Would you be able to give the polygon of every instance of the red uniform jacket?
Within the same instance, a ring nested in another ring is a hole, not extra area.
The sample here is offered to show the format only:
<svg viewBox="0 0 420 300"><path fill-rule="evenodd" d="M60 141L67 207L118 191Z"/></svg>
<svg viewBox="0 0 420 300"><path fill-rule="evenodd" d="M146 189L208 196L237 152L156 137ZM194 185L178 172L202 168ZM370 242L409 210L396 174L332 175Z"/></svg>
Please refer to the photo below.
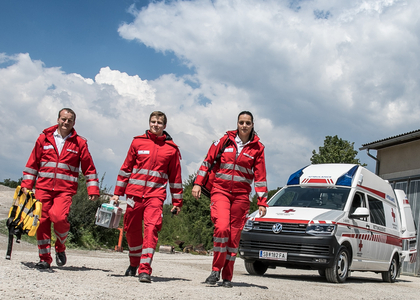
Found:
<svg viewBox="0 0 420 300"><path fill-rule="evenodd" d="M230 139L230 141L222 154L219 162L214 166L215 174L215 178L213 184L213 189L217 189L232 193L251 193L251 185L253 181L258 198L258 206L266 206L268 192L267 191L266 173L264 151L264 147L259 140L258 136L254 134L250 142L246 144L239 155L237 157L237 148L235 140L238 131L234 131L228 131L227 134L213 144L210 148L205 159L200 167L195 184L202 185L204 179L207 175L208 169L225 143L226 139Z"/></svg>
<svg viewBox="0 0 420 300"><path fill-rule="evenodd" d="M120 170L118 175L114 194L120 196L125 195L149 198L153 197L160 198L164 201L166 198L166 188L169 179L169 186L172 198L172 204L181 208L183 197L183 192L180 161L180 153L177 145L173 142L171 137L165 131L162 136L158 137L149 131L142 135L134 137L124 162Z"/></svg>
<svg viewBox="0 0 420 300"><path fill-rule="evenodd" d="M99 195L99 185L97 173L91 156L88 149L87 142L84 138L78 135L73 128L71 136L67 138L60 155L58 153L53 134L59 126L55 125L44 130L40 135L37 140L23 172L23 180L20 186L28 189L32 189L36 181L36 188L39 189L55 191L69 191L75 195L77 192L79 169L80 165L82 172L85 175L87 188L89 195Z"/></svg>

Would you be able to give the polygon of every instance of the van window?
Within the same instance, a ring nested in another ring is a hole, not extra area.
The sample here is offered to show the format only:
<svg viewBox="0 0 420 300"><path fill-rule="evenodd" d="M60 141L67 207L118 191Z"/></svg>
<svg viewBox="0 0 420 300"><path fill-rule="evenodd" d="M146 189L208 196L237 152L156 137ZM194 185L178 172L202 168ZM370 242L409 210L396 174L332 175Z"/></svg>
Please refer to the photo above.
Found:
<svg viewBox="0 0 420 300"><path fill-rule="evenodd" d="M333 188L318 188L294 186L282 189L279 193L272 197L268 204L270 206L308 207L315 208L339 210L343 210L349 194L350 189L341 187Z"/></svg>
<svg viewBox="0 0 420 300"><path fill-rule="evenodd" d="M368 196L368 200L370 213L370 221L373 223L384 226L386 225L384 209L383 202L370 196Z"/></svg>
<svg viewBox="0 0 420 300"><path fill-rule="evenodd" d="M353 214L356 209L360 207L367 207L364 194L359 192L356 192L353 198L353 200L350 208L349 215ZM361 218L361 220L366 221L367 221L367 218Z"/></svg>

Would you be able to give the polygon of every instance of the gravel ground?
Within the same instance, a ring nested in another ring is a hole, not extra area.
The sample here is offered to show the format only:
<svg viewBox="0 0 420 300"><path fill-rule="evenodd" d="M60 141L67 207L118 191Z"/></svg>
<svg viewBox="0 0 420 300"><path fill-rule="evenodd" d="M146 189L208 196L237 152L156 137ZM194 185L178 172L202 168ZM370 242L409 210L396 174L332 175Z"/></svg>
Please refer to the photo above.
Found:
<svg viewBox="0 0 420 300"><path fill-rule="evenodd" d="M212 257L178 253L174 254L156 253L153 263L152 284L140 283L136 277L125 277L124 273L128 265L127 252L67 250L68 264L59 268L53 263L51 270L38 270L33 267L38 260L36 246L24 242L14 245L11 261L4 259L7 245L7 237L0 234L0 251L4 256L0 260L0 299L97 299L262 299L419 299L420 291L420 277L401 276L395 284L383 283L380 274L356 272L343 284L330 284L315 271L292 270L281 268L268 270L265 276L257 277L248 275L240 258L236 262L232 290L216 285L211 287L202 283L210 273ZM7 215L13 193L3 188L0 192L0 216Z"/></svg>

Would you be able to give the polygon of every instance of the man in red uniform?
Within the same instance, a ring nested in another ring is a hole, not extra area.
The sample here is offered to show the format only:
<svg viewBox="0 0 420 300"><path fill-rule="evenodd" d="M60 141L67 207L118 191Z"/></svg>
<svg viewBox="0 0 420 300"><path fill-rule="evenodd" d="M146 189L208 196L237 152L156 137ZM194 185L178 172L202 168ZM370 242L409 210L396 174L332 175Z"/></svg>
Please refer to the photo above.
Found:
<svg viewBox="0 0 420 300"><path fill-rule="evenodd" d="M67 219L72 201L72 196L77 193L79 166L85 176L89 199L95 201L99 196L99 185L97 173L85 139L77 134L73 127L76 119L76 114L72 109L64 108L58 112L57 125L45 129L38 138L23 172L22 189L25 194L34 187L36 181L35 197L42 202L42 215L37 232L37 238L40 262L35 265L41 269L49 269L52 262L51 251L51 223L54 223L54 231L57 238L55 243L56 263L60 267L66 264L65 243L70 227Z"/></svg>
<svg viewBox="0 0 420 300"><path fill-rule="evenodd" d="M168 180L173 205L172 212L178 214L182 206L183 194L180 161L180 152L177 145L173 141L169 134L165 131L167 120L166 115L159 111L154 111L149 118L150 129L144 134L134 137L124 162L119 172L113 197L111 199L116 201L125 194L127 199L127 208L124 218L124 228L129 248L129 255L130 265L124 275L129 276L135 276L138 270L140 282L150 283L152 270L151 265L158 239L158 234L162 225L162 214L163 204L166 198L166 191ZM144 221L144 236L141 228Z"/></svg>

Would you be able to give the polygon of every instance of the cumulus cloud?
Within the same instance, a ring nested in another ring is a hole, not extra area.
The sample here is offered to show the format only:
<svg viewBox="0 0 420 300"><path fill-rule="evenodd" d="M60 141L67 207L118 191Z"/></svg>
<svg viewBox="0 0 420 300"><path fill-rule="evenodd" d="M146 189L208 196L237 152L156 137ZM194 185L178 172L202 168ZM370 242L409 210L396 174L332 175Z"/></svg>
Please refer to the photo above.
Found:
<svg viewBox="0 0 420 300"><path fill-rule="evenodd" d="M36 139L43 129L56 123L57 112L64 107L72 107L76 112L77 116L75 128L79 134L87 138L90 149L100 174L106 173L106 185L113 185L118 171L133 137L144 133L148 126L148 116L154 110L164 111L168 117L167 130L181 148L182 158L183 179L197 171L211 143L222 136L226 131L236 128L236 119L238 112L253 107L248 92L233 86L210 80L202 82L195 76L178 77L172 74L167 74L151 81L143 80L137 76L130 76L125 73L105 67L101 69L94 79L85 78L78 74L66 74L58 68L48 68L40 61L32 60L28 53L5 57L8 62L7 66L0 66L0 92L2 109L0 123L1 142L0 147L0 158L3 167L0 171L0 176L4 178L18 178ZM262 139L270 139L269 143L273 157L287 151L283 140L288 138L288 130L282 130L281 134L274 134L278 130L271 120L256 114L256 128ZM298 156L305 154L300 148L309 146L303 136L293 132L294 138L290 139L291 148Z"/></svg>
<svg viewBox="0 0 420 300"><path fill-rule="evenodd" d="M210 1L160 1L151 3L147 8L133 12L134 21L120 26L119 34L126 39L136 39L148 46L163 52L171 51L197 70L197 76L202 83L208 80L230 84L251 94L251 103L258 103L278 125L282 124L280 119L288 123L296 122L296 116L318 119L317 125L324 131L334 122L353 116L368 123L383 126L388 130L406 123L406 119L385 117L391 115L406 115L415 127L415 115L420 107L415 95L419 92L417 67L419 60L418 25L416 12L420 7L417 1L382 0L370 1L279 1L272 0ZM329 121L325 117L326 112L330 115ZM412 108L411 112L406 110L407 106Z"/></svg>
<svg viewBox="0 0 420 300"><path fill-rule="evenodd" d="M244 109L254 112L256 130L266 147L268 182L270 190L284 184L289 174L309 163L312 150L321 145L326 135L335 135L355 143L356 147L375 140L418 129L419 93L419 23L417 14L420 2L412 0L358 0L354 1L326 0L305 1L249 0L179 1L154 1L139 11L132 5L133 22L121 24L118 31L123 38L138 41L161 53L172 52L195 72L189 75L164 74L155 80L133 76L104 66L93 79L74 74L66 74L58 68L46 68L41 61L32 60L28 54L0 55L0 102L5 109L1 112L0 131L2 141L0 158L2 165L10 160L23 167L35 139L42 129L54 123L56 114L61 107L72 106L77 112L76 128L87 138L99 170L113 182L133 136L143 133L148 126L148 116L152 110L161 110L169 114L167 129L181 149L184 178L196 171L212 141L222 136L226 130L235 129L237 114ZM367 157L365 161L374 170L374 162ZM11 174L12 166L1 170L5 174Z"/></svg>

